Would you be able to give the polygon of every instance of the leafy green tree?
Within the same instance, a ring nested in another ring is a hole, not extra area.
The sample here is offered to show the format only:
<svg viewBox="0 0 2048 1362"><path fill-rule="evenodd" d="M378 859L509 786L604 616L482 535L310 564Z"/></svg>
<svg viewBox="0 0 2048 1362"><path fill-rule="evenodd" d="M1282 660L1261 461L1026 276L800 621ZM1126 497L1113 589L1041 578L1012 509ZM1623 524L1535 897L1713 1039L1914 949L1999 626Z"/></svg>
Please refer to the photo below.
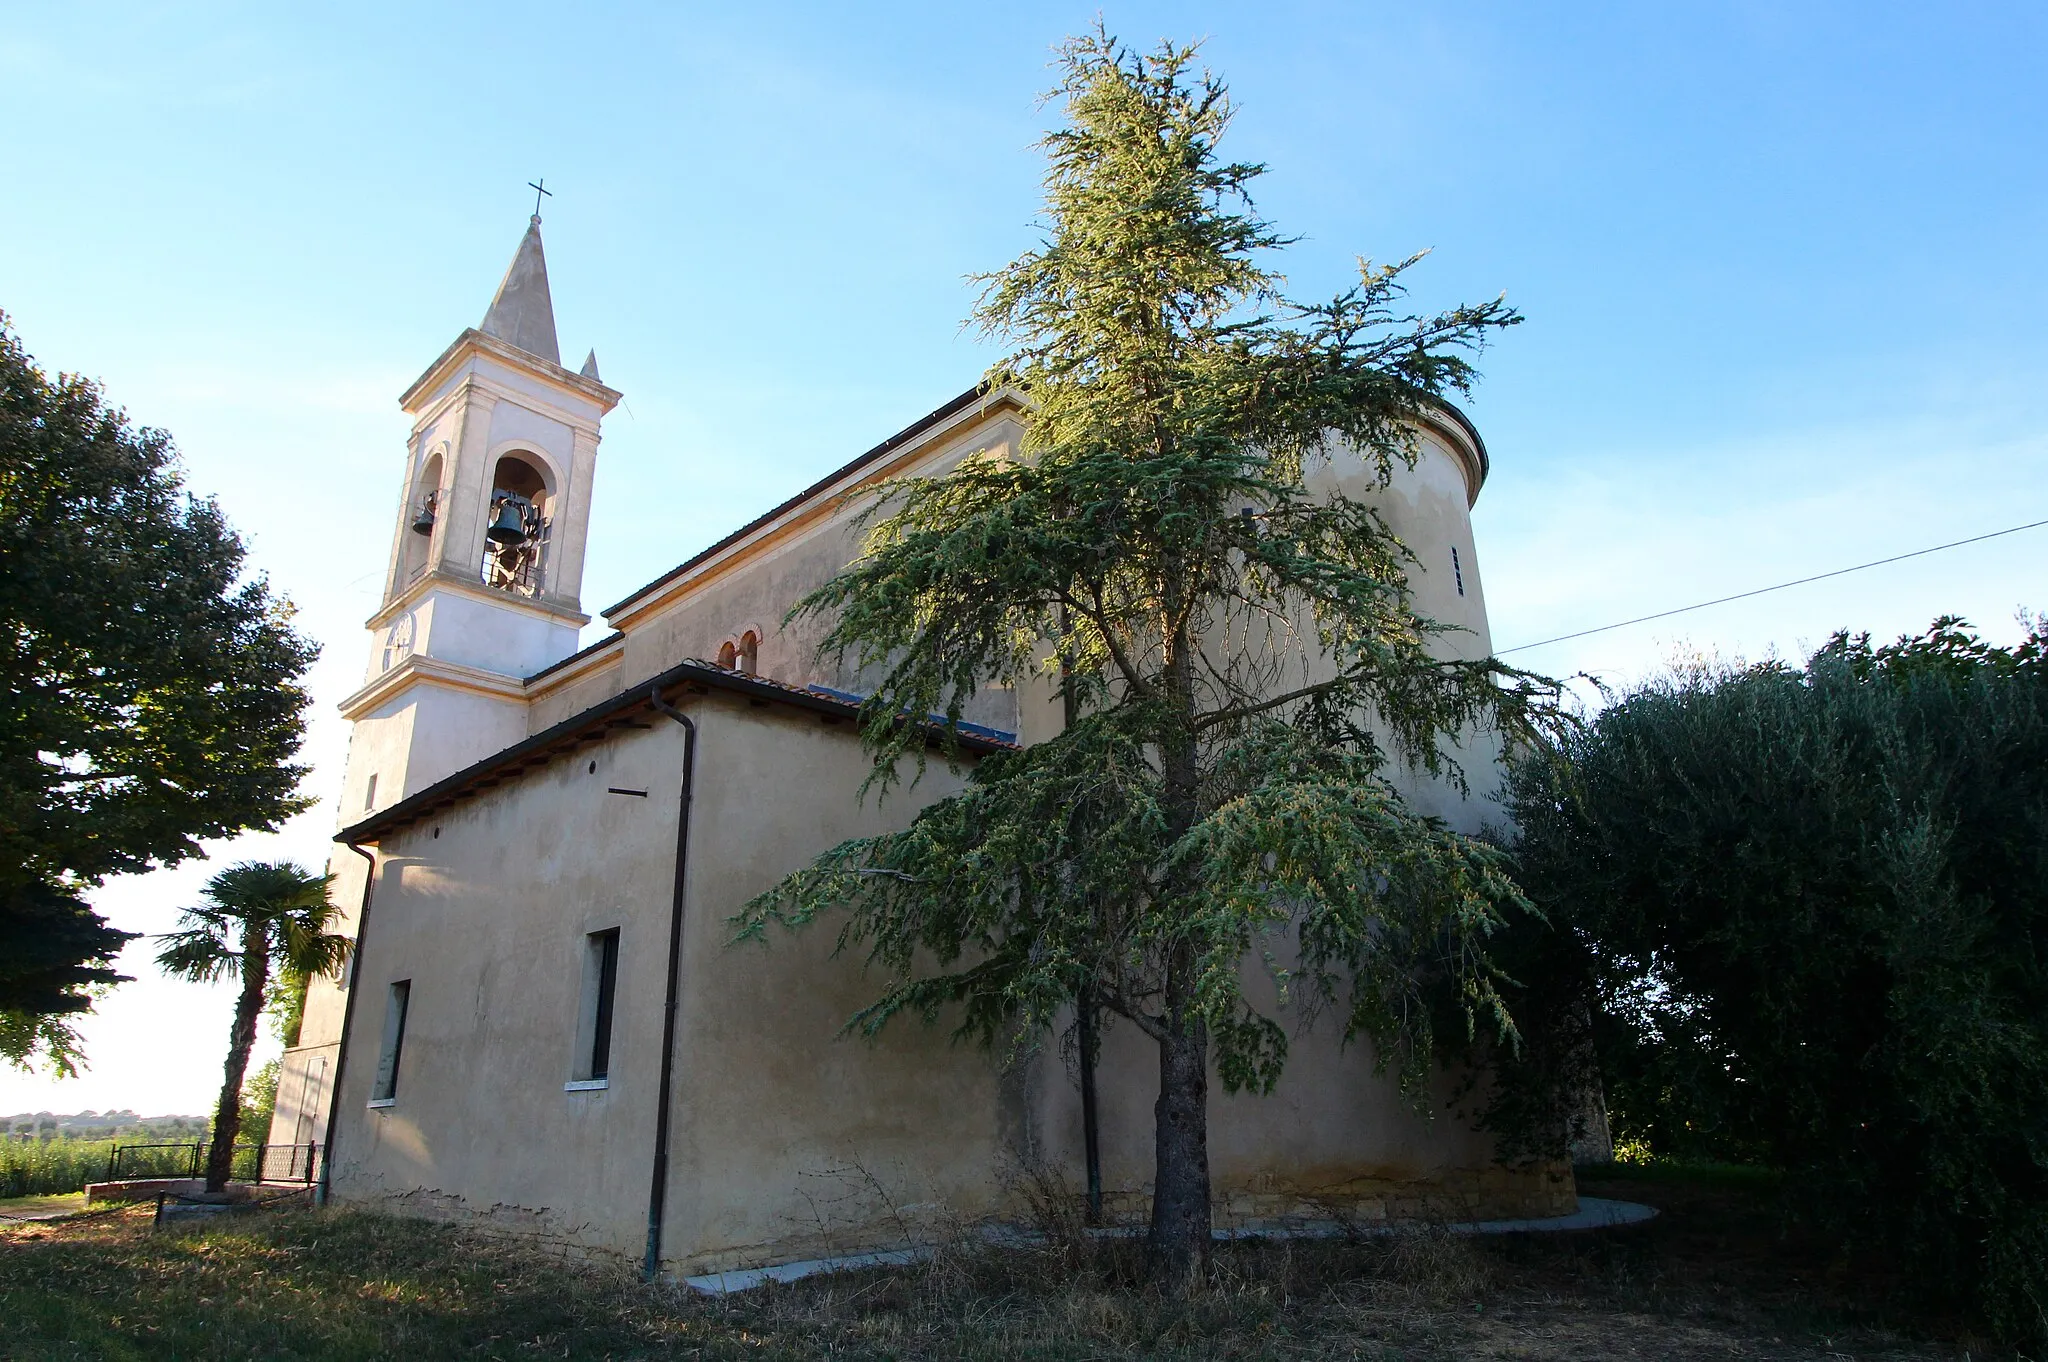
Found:
<svg viewBox="0 0 2048 1362"><path fill-rule="evenodd" d="M1286 241L1255 215L1246 190L1263 168L1218 157L1232 106L1185 46L1136 55L1099 31L1064 48L1065 127L1049 135L1045 242L987 280L978 321L1015 347L988 382L1027 389L1035 407L1021 460L971 460L943 478L895 481L877 495L866 554L796 609L831 622L824 651L877 677L861 728L883 792L926 740L902 715L958 715L979 686L1051 673L1076 718L1056 739L979 762L968 792L928 806L905 832L845 843L749 906L736 924L743 939L844 909L841 943L888 976L880 997L849 1024L870 1035L899 1015L957 1014L960 1032L993 1046L1028 1043L1084 994L1155 1042L1160 1063L1150 1247L1163 1280L1183 1286L1206 1260L1211 1228L1206 1099L1212 1064L1228 1089L1270 1090L1286 1060L1289 1030L1244 994L1241 962L1287 955L1281 998L1302 1014L1333 1008L1346 1038L1367 1038L1416 1093L1435 1053L1428 993L1448 984L1468 1011L1507 1028L1481 942L1521 900L1499 853L1407 808L1388 778L1396 760L1463 782L1454 744L1529 738L1554 715L1552 687L1491 660L1460 660L1410 598L1407 551L1367 503L1308 490L1306 472L1338 447L1357 450L1382 484L1417 457L1415 422L1474 376L1466 354L1519 317L1500 300L1426 317L1401 313L1403 265L1362 268L1358 286L1326 303L1289 304L1262 259Z"/></svg>
<svg viewBox="0 0 2048 1362"><path fill-rule="evenodd" d="M313 976L292 969L288 966L280 969L266 995L265 1010L279 1039L288 1048L298 1045L308 992Z"/></svg>
<svg viewBox="0 0 2048 1362"><path fill-rule="evenodd" d="M239 1139L244 1143L262 1147L269 1143L278 1087L282 1072L282 1057L273 1057L248 1076L240 1097Z"/></svg>
<svg viewBox="0 0 2048 1362"><path fill-rule="evenodd" d="M274 974L283 971L307 977L337 971L347 957L351 939L327 930L340 913L327 896L332 876L312 874L291 863L242 862L218 872L205 885L202 904L182 909L182 929L166 935L156 961L169 974L199 982L240 981L223 1081L216 1109L206 1172L208 1190L219 1191L229 1180L233 1151L243 1118L242 1091L248 1060Z"/></svg>
<svg viewBox="0 0 2048 1362"><path fill-rule="evenodd" d="M69 1017L90 1009L95 991L125 979L109 966L125 942L136 935L111 928L73 892L31 878L0 899L0 1029L0 1056L24 1067L37 1055L61 1075L72 1076L82 1057Z"/></svg>
<svg viewBox="0 0 2048 1362"><path fill-rule="evenodd" d="M83 903L82 892L110 876L199 855L201 840L275 826L307 804L294 793L305 768L295 764L308 696L298 682L317 651L290 628L291 607L244 573L245 551L214 503L185 492L170 439L162 431L132 428L87 379L41 372L0 314L0 1054L22 1065L38 1054L68 1072L79 1056L68 1018L90 1007L92 989L117 982L111 959L128 936L110 928Z"/></svg>
<svg viewBox="0 0 2048 1362"><path fill-rule="evenodd" d="M1514 1007L1536 1053L1567 1061L1585 1035L1619 1135L1666 1154L1758 1160L1788 1170L1793 1207L1858 1250L1890 1253L1907 1279L2014 1339L2048 1343L2048 642L2039 621L2017 648L1993 648L1952 618L1887 647L1841 633L1799 665L1686 668L1620 697L1547 761L1518 766L1511 785L1523 885L1563 930L1508 966L1521 985ZM1507 1075L1509 1125L1537 1111L1519 1070Z"/></svg>

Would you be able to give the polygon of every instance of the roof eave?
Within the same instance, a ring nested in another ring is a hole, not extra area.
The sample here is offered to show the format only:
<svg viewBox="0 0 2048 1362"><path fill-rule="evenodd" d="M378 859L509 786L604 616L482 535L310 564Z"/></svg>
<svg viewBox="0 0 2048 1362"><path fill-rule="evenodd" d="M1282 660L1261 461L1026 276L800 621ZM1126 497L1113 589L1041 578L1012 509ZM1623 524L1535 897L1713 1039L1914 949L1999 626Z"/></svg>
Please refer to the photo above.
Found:
<svg viewBox="0 0 2048 1362"><path fill-rule="evenodd" d="M652 694L682 684L848 720L858 719L858 704L693 660L676 666L454 774L338 832L333 840L349 846L375 842L382 836L423 819L436 810L554 759L563 749L589 739L593 730L608 729L641 709L652 710ZM957 748L976 757L1014 749L1014 745L955 730L950 737ZM943 725L925 724L932 744L943 744L948 737Z"/></svg>

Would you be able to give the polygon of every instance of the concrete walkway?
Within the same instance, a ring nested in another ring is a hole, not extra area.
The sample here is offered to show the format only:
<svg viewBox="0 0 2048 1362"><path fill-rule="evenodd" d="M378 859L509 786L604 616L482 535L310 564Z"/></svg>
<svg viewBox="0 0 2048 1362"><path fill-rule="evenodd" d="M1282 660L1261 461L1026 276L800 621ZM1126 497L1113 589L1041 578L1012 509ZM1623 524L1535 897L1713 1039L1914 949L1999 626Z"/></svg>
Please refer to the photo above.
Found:
<svg viewBox="0 0 2048 1362"><path fill-rule="evenodd" d="M1219 1228L1212 1232L1216 1240L1295 1239L1339 1239L1357 1236L1391 1236L1433 1227L1463 1235L1492 1235L1516 1233L1550 1233L1601 1229L1646 1222L1659 1214L1655 1208L1638 1203L1582 1196L1576 1213L1556 1217L1452 1223L1434 1226L1412 1221L1363 1225L1332 1220L1294 1221L1260 1228ZM926 1246L799 1261L773 1266L685 1277L682 1284L704 1294L726 1294L754 1289L770 1282L790 1282L816 1274L890 1266L907 1266L928 1258L933 1250ZM1031 1247L1044 1244L1045 1235L1004 1226L989 1226L982 1231L983 1238L998 1246ZM1146 1232L1141 1226L1090 1229L1090 1238L1139 1237Z"/></svg>

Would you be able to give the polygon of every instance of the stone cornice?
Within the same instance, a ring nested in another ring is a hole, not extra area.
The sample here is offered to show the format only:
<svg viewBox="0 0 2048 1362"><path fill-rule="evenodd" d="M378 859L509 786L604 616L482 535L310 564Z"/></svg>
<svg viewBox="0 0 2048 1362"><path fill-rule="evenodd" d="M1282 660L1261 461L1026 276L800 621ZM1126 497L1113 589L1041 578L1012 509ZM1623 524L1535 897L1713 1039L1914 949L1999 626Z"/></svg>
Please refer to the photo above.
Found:
<svg viewBox="0 0 2048 1362"><path fill-rule="evenodd" d="M519 678L417 654L412 654L342 701L339 707L341 715L352 722L363 719L405 691L419 685L431 685L525 704L526 694L523 681Z"/></svg>
<svg viewBox="0 0 2048 1362"><path fill-rule="evenodd" d="M598 405L602 415L614 408L623 397L619 391L516 347L473 327L463 331L401 396L400 407L410 413L421 396L441 381L471 353L486 354L510 366L524 370L552 385Z"/></svg>
<svg viewBox="0 0 2048 1362"><path fill-rule="evenodd" d="M443 395L414 412L416 429L430 424L470 397L473 389L482 392L483 396L476 401L477 408L486 412L504 395L496 385L487 385L477 382L477 375L472 374L463 381L455 384Z"/></svg>
<svg viewBox="0 0 2048 1362"><path fill-rule="evenodd" d="M383 628L433 590L437 589L516 612L579 628L589 622L590 616L581 612L576 603L557 597L523 598L499 591L440 569L431 569L408 585L400 594L384 605L364 623L371 631Z"/></svg>
<svg viewBox="0 0 2048 1362"><path fill-rule="evenodd" d="M457 387L456 392L473 392L488 398L493 402L508 401L531 410L534 404L533 397L480 372L470 372ZM594 439L599 436L600 426L599 419L556 408L538 413L546 419L558 422L574 432L587 434Z"/></svg>

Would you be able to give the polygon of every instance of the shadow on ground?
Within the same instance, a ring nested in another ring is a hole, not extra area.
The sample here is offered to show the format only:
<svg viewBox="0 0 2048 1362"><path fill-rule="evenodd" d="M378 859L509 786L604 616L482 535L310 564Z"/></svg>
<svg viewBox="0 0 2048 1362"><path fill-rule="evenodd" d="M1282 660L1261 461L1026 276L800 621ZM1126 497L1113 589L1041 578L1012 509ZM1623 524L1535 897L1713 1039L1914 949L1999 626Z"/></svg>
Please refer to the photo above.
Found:
<svg viewBox="0 0 2048 1362"><path fill-rule="evenodd" d="M1584 1181L1587 1194L1651 1202L1666 1213L1649 1225L1576 1234L1475 1240L1430 1233L1345 1242L1236 1243L1218 1246L1213 1289L1189 1301L1166 1300L1146 1287L1137 1245L1055 1238L1043 1250L995 1249L968 1239L912 1269L839 1274L717 1299L642 1286L629 1271L563 1260L447 1226L342 1212L267 1212L197 1229L152 1233L148 1207L0 1229L0 1349L3 1357L368 1359L390 1357L1074 1359L1127 1358L1910 1359L1995 1355L1938 1322L1898 1314L1895 1286L1867 1265L1833 1261L1778 1227L1768 1183L1679 1180Z"/></svg>

